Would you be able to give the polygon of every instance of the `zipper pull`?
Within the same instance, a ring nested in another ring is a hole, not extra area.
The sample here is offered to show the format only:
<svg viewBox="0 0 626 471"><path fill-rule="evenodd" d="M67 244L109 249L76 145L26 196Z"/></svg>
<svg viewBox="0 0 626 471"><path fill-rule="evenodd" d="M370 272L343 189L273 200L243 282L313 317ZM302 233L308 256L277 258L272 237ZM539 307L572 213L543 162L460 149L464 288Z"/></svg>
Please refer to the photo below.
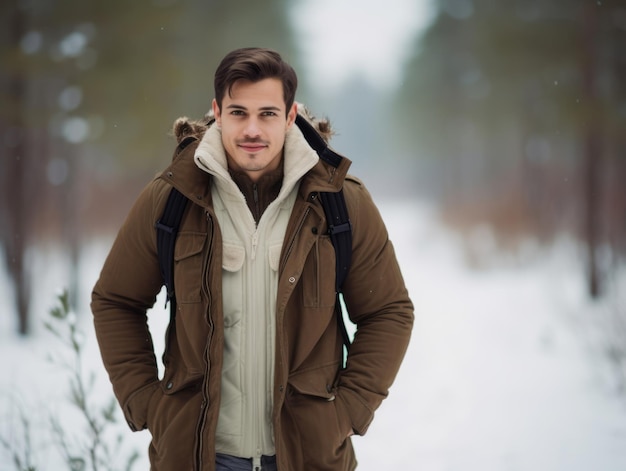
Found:
<svg viewBox="0 0 626 471"><path fill-rule="evenodd" d="M253 465L252 467L253 471L260 471L262 470L261 465L261 460L259 456L258 455L254 457L253 457L252 461Z"/></svg>
<svg viewBox="0 0 626 471"><path fill-rule="evenodd" d="M258 232L259 231L255 230L252 236L252 247L251 260L255 260L256 251L258 244Z"/></svg>

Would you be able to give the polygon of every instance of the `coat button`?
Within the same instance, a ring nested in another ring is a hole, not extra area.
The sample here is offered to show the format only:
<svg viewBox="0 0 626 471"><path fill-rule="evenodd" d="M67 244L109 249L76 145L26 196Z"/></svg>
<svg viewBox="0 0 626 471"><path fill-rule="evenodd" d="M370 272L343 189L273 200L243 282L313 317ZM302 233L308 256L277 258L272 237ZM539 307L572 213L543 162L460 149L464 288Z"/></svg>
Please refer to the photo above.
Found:
<svg viewBox="0 0 626 471"><path fill-rule="evenodd" d="M296 278L292 276L292 277L289 278L289 282L291 283L295 283L296 279Z"/></svg>
<svg viewBox="0 0 626 471"><path fill-rule="evenodd" d="M313 234L317 234L318 232L318 231L317 227L312 227L312 232Z"/></svg>
<svg viewBox="0 0 626 471"><path fill-rule="evenodd" d="M168 382L166 386L166 389L169 390L173 388L173 384L172 382Z"/></svg>

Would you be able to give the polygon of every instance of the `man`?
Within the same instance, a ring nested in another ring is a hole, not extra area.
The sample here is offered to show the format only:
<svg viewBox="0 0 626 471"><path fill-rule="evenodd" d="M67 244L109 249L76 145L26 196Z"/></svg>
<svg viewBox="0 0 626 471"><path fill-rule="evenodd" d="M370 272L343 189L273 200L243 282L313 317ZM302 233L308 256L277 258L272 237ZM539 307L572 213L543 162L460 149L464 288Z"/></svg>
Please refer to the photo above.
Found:
<svg viewBox="0 0 626 471"><path fill-rule="evenodd" d="M119 233L92 294L95 328L105 366L128 423L134 431L148 428L153 436L149 451L152 470L352 470L357 467L350 436L364 434L396 374L408 344L414 311L381 217L362 183L346 175L350 162L344 158L336 169L321 160L294 123L299 109L294 101L297 84L296 72L274 51L248 47L228 53L216 70L211 122L201 123L178 119L174 130L179 142L172 165L143 190ZM158 264L155 223L160 218L172 186L190 199L175 242L174 265L176 312L167 330L163 378L159 378L145 311L153 305L163 283ZM357 330L345 368L341 368L342 339L335 316L335 252L327 231L328 225L318 196L320 192L336 192L343 188L352 226L352 261L343 288L345 303ZM308 118L326 138L329 125Z"/></svg>

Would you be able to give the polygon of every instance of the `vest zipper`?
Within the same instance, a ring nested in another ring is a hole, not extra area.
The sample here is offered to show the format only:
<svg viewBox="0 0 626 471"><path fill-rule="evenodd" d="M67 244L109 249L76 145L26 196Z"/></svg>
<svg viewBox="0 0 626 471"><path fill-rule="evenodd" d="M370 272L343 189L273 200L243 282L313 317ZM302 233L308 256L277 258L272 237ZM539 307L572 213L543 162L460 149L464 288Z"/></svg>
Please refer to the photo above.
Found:
<svg viewBox="0 0 626 471"><path fill-rule="evenodd" d="M261 469L260 459L261 455L261 442L260 438L263 434L262 430L263 426L263 421L260 417L261 412L264 411L265 397L265 392L263 389L260 394L255 394L250 400L252 407L251 415L252 419L252 429L255 430L253 446L256 452L252 458L253 470L257 471ZM246 283L248 287L248 292L252 291L250 299L258 299L258 285L254 282L257 278L258 264L255 262L249 268ZM249 321L248 328L250 351L253 356L251 361L259 355L257 337L258 333L257 326ZM262 315L265 316L265 311L264 307L254 306L253 310L248 304L245 309L250 313L252 318L257 319ZM257 225L252 237L252 249L251 260L255 261L258 242L259 231ZM251 384L260 384L259 375L263 374L259 368L253 368L251 378ZM255 182L254 187L254 195L257 211L258 213L258 198L257 185ZM245 389L250 389L249 385L246 385ZM266 348L263 354L266 358ZM254 329L250 328L254 325Z"/></svg>
<svg viewBox="0 0 626 471"><path fill-rule="evenodd" d="M259 221L261 216L260 211L259 197L258 190L258 186L256 182L253 185L253 195L255 206L255 210L256 214L254 215L256 221ZM258 215L258 220L257 218Z"/></svg>
<svg viewBox="0 0 626 471"><path fill-rule="evenodd" d="M255 306L253 310L251 305L249 299L257 299L257 284L252 281L256 274L256 263L253 263L246 272L247 279L245 283L247 292L249 296L244 308L250 314L251 319L256 319L262 310ZM254 395L248 399L252 406L251 416L252 422L252 430L254 430L253 441L255 452L252 458L254 464L259 452L259 439L261 426L258 415L259 411L258 403L261 392ZM249 351L248 356L252 355L251 362L257 357L258 353L256 324L248 320L246 336L249 338ZM259 384L258 373L259 368L251 368L251 375L245 374L246 381L250 381L251 384ZM254 260L256 249L257 230L255 230L252 243L252 255L251 259ZM250 390L250 384L245 384L243 390Z"/></svg>
<svg viewBox="0 0 626 471"><path fill-rule="evenodd" d="M212 216L207 209L206 214L207 223L209 227L209 245L203 265L203 275L204 281L202 288L207 298L207 321L209 325L209 333L205 347L204 354L206 365L202 387L202 391L203 399L200 410L200 414L196 430L196 437L195 464L194 469L200 471L202 467L203 437L207 419L207 413L209 406L209 397L208 392L210 368L210 345L214 327L211 315L211 296L207 274L211 257L214 234L214 226Z"/></svg>

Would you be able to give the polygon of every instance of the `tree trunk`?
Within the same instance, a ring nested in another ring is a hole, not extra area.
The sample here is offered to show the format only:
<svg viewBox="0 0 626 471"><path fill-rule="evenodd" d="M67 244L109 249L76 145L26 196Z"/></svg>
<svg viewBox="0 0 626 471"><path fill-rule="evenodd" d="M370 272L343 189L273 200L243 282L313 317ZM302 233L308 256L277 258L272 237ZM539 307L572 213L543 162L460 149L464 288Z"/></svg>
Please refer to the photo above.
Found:
<svg viewBox="0 0 626 471"><path fill-rule="evenodd" d="M18 332L25 336L29 331L30 275L26 266L25 255L28 243L28 205L25 199L28 195L27 163L28 154L26 134L27 130L23 107L26 97L26 76L21 57L17 51L16 55L5 82L7 99L3 127L5 156L3 165L2 204L2 240L9 277L13 283L18 322ZM11 42L16 50L25 31L25 21L24 14L17 5L11 9L9 26Z"/></svg>
<svg viewBox="0 0 626 471"><path fill-rule="evenodd" d="M597 70L598 6L593 2L586 2L583 11L583 27L582 64L583 90L586 113L584 117L583 140L584 163L582 167L584 172L583 176L585 208L584 217L584 234L587 252L587 279L589 295L593 298L598 298L601 293L600 269L598 263L598 251L600 240L601 220L600 216L601 188L600 182L603 150L601 136L601 115L599 111L600 101L597 95L596 82Z"/></svg>

